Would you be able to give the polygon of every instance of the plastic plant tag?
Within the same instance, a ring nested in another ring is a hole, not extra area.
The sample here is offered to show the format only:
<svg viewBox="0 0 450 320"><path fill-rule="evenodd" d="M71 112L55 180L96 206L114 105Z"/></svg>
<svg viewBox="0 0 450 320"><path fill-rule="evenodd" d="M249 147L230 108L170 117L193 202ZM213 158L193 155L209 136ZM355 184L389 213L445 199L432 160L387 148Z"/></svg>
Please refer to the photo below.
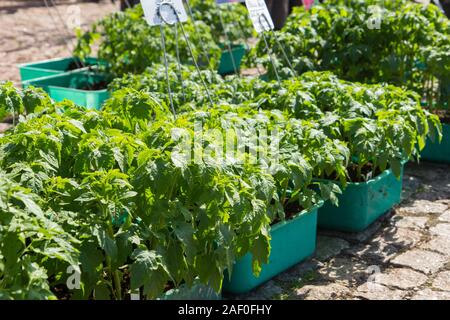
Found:
<svg viewBox="0 0 450 320"><path fill-rule="evenodd" d="M259 33L272 30L274 29L274 25L266 4L264 0L245 0L246 5L249 12L250 18L254 26L255 30Z"/></svg>
<svg viewBox="0 0 450 320"><path fill-rule="evenodd" d="M242 3L246 1L244 0L216 0L216 3L220 5L220 4L233 3Z"/></svg>
<svg viewBox="0 0 450 320"><path fill-rule="evenodd" d="M188 18L185 9L183 5L182 0L141 0L142 5L146 21L151 26L155 26L163 24L174 24L178 22L186 22Z"/></svg>

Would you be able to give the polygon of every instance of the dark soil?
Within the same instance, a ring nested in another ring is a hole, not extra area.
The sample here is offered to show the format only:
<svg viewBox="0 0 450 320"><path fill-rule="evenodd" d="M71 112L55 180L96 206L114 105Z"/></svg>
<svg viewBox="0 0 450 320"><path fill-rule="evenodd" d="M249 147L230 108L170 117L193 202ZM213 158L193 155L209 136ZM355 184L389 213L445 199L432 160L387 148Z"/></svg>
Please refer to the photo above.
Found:
<svg viewBox="0 0 450 320"><path fill-rule="evenodd" d="M450 124L450 109L443 107L445 108L437 109L431 109L425 106L423 108L434 114L438 116L441 122L445 124Z"/></svg>
<svg viewBox="0 0 450 320"><path fill-rule="evenodd" d="M171 281L169 281L166 285L164 291L165 292L169 291L170 290L175 289L175 284Z"/></svg>
<svg viewBox="0 0 450 320"><path fill-rule="evenodd" d="M358 173L358 169L357 171L358 166L354 164L350 164L348 168L347 167L350 181L353 182L365 182L376 177L383 172L378 168L373 173L373 164L367 163L361 170L361 178L357 179ZM285 204L285 219L283 220L288 220L293 219L296 215L304 210L303 206L300 206L298 202L294 202ZM329 176L324 179L335 181L338 178L335 176ZM272 226L282 221L280 218L277 218L272 222Z"/></svg>
<svg viewBox="0 0 450 320"><path fill-rule="evenodd" d="M68 66L65 71L70 71L82 68L82 65L80 61L78 60L73 60L73 62L72 60Z"/></svg>
<svg viewBox="0 0 450 320"><path fill-rule="evenodd" d="M129 300L131 299L131 295L126 292L131 292L131 288L130 283L131 285L130 273L128 269L126 269L122 272L124 273L122 278L121 287L122 292L125 298L125 299Z"/></svg>
<svg viewBox="0 0 450 320"><path fill-rule="evenodd" d="M450 124L450 110L433 110L432 112L437 115L438 115L442 123L449 124Z"/></svg>
<svg viewBox="0 0 450 320"><path fill-rule="evenodd" d="M11 115L8 116L2 119L0 119L0 122L4 123L13 124L13 116ZM17 115L16 118L16 122L18 118L18 117Z"/></svg>
<svg viewBox="0 0 450 320"><path fill-rule="evenodd" d="M382 172L378 167L373 173L373 164L371 163L367 163L361 170L361 175L362 177L358 179L358 169L357 171L358 166L354 164L350 164L348 168L348 172L350 180L350 181L355 182L365 182L376 177L382 173Z"/></svg>
<svg viewBox="0 0 450 320"><path fill-rule="evenodd" d="M349 176L349 182L365 182L372 179L376 177L382 173L382 172L378 167L373 173L373 164L371 163L366 164L365 166L361 168L361 176L362 177L358 178L358 167L356 164L350 163L348 167L347 168ZM327 180L331 180L333 181L338 180L335 174L331 175L333 176L326 176L325 179Z"/></svg>
<svg viewBox="0 0 450 320"><path fill-rule="evenodd" d="M83 90L91 91L95 91L107 89L108 85L108 82L104 81L98 81L100 82L96 82L93 84L87 84L78 88L78 89Z"/></svg>
<svg viewBox="0 0 450 320"><path fill-rule="evenodd" d="M295 216L299 213L303 211L305 209L296 201L292 203L288 203L285 207L286 220L292 219Z"/></svg>
<svg viewBox="0 0 450 320"><path fill-rule="evenodd" d="M84 63L84 64L79 60L72 60L70 64L68 66L65 71L70 71L75 70L86 67L93 67L93 65L88 63Z"/></svg>
<svg viewBox="0 0 450 320"><path fill-rule="evenodd" d="M283 220L289 220L293 219L296 215L304 210L305 209L301 206L300 206L298 202L294 202L292 203L288 203L285 207L285 219ZM281 222L281 218L277 218L272 222L271 226L275 225L280 222Z"/></svg>
<svg viewBox="0 0 450 320"><path fill-rule="evenodd" d="M53 287L51 291L54 293L58 300L70 300L70 299L72 295L71 293L65 284L59 284L54 287Z"/></svg>

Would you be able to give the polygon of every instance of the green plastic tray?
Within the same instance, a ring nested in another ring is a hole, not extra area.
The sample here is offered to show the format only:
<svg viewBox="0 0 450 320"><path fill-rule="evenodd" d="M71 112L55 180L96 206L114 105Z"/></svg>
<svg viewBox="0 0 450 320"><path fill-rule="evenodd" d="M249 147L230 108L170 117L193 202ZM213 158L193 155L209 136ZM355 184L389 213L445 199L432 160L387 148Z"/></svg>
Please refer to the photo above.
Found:
<svg viewBox="0 0 450 320"><path fill-rule="evenodd" d="M107 89L91 91L78 89L78 88L86 86L87 83L93 83L105 80L105 76L85 70L76 71L27 81L23 83L23 87L25 88L29 86L41 87L49 94L51 98L58 102L67 99L72 101L76 104L91 109L101 109L103 102L111 96Z"/></svg>
<svg viewBox="0 0 450 320"><path fill-rule="evenodd" d="M235 71L233 64L232 56L234 57L234 61L236 65L237 70L240 70L241 63L243 58L247 51L246 46L244 45L236 45L232 47L231 54L225 45L221 45L222 49L222 54L218 72L221 75L233 74Z"/></svg>
<svg viewBox="0 0 450 320"><path fill-rule="evenodd" d="M61 58L53 59L30 63L22 64L18 66L20 71L21 79L22 82L44 77L60 74L68 72L69 65L74 61L75 57L69 57L67 58ZM85 64L87 66L94 66L99 64L98 59L94 58L87 58Z"/></svg>
<svg viewBox="0 0 450 320"><path fill-rule="evenodd" d="M260 80L268 82L269 80L268 74L266 73L267 74L263 74L259 77L260 79Z"/></svg>
<svg viewBox="0 0 450 320"><path fill-rule="evenodd" d="M249 253L235 263L232 271L231 280L226 272L223 286L223 290L227 292L238 294L247 292L257 287L277 275L298 263L313 255L316 247L317 221L317 214L319 206L318 206L308 212L303 212L293 219L281 222L272 227L271 232L271 253L269 259L269 263L262 266L262 270L258 278L253 274L252 267L252 255Z"/></svg>
<svg viewBox="0 0 450 320"><path fill-rule="evenodd" d="M364 230L369 226L377 219L389 210L396 204L400 203L401 198L403 171L402 165L401 178L397 179L391 170L387 170L372 180L362 183L349 183L343 193L338 195L339 203L339 207L333 206L330 202L326 202L323 207L319 209L318 220L318 227L331 230L335 230L349 232L359 232Z"/></svg>
<svg viewBox="0 0 450 320"><path fill-rule="evenodd" d="M425 148L421 153L421 158L424 160L436 162L446 163L450 163L450 124L443 124L443 138L441 143L437 142L433 143L432 141L428 140Z"/></svg>

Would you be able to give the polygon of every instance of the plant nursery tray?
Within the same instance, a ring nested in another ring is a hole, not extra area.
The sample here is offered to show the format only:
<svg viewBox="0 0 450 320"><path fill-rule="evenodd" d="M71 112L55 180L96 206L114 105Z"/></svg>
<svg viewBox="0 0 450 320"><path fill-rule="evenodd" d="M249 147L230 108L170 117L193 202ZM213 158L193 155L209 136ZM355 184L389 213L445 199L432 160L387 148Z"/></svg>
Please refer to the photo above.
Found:
<svg viewBox="0 0 450 320"><path fill-rule="evenodd" d="M231 54L225 45L221 45L222 49L222 54L218 72L221 75L234 74L235 70L232 57L233 56L236 67L239 72L241 64L243 58L247 51L247 50L245 45L235 45L232 47Z"/></svg>
<svg viewBox="0 0 450 320"><path fill-rule="evenodd" d="M334 206L331 202L327 201L322 208L319 209L318 218L318 228L348 232L359 232L364 230L396 204L400 203L401 198L403 171L402 165L401 176L398 180L391 170L386 170L374 179L361 183L348 183L342 194L337 195L339 202L339 206Z"/></svg>
<svg viewBox="0 0 450 320"><path fill-rule="evenodd" d="M61 74L75 70L73 68L74 66L76 70L76 61L80 61L72 56L67 58L59 58L29 63L22 64L18 66L20 73L22 82L44 77ZM98 66L99 62L97 58L93 58L89 58L88 57L84 63L86 67Z"/></svg>
<svg viewBox="0 0 450 320"><path fill-rule="evenodd" d="M79 70L71 72L27 81L23 83L24 88L30 86L41 87L49 94L52 99L59 102L65 99L71 100L76 104L91 109L100 109L104 101L110 97L110 93L107 89L93 90L86 90L87 87L106 81L106 76L86 70Z"/></svg>
<svg viewBox="0 0 450 320"><path fill-rule="evenodd" d="M249 253L236 262L232 270L231 279L226 273L224 281L223 290L227 292L238 294L247 292L262 284L282 272L313 255L316 247L317 221L317 212L322 203L309 211L305 211L297 215L295 218L281 222L272 227L271 232L271 252L269 258L269 263L262 266L262 270L258 278L253 274L252 267L252 255Z"/></svg>
<svg viewBox="0 0 450 320"><path fill-rule="evenodd" d="M434 144L431 140L428 140L425 148L421 153L421 159L428 161L446 163L450 163L450 124L443 124L443 138L440 144L437 140Z"/></svg>

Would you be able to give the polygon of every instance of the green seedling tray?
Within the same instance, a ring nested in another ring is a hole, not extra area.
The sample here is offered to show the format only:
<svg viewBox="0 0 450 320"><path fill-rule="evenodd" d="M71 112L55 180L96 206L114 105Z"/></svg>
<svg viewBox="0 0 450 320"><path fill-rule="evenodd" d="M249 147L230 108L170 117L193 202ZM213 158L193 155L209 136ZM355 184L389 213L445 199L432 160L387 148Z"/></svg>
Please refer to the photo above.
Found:
<svg viewBox="0 0 450 320"><path fill-rule="evenodd" d="M318 220L318 228L348 232L359 232L364 230L396 204L400 203L401 198L403 171L403 166L400 179L397 179L391 170L387 170L375 178L363 183L348 183L342 194L338 195L339 206L335 206L328 201L319 209Z"/></svg>
<svg viewBox="0 0 450 320"><path fill-rule="evenodd" d="M450 124L443 124L443 138L440 144L438 141L433 142L430 140L428 140L426 146L422 152L421 151L421 156L422 160L445 163L450 163Z"/></svg>
<svg viewBox="0 0 450 320"><path fill-rule="evenodd" d="M267 74L263 74L259 77L260 79L260 80L268 82L269 80L268 74L266 73Z"/></svg>
<svg viewBox="0 0 450 320"><path fill-rule="evenodd" d="M86 70L79 70L72 72L27 81L23 83L24 88L31 86L43 88L50 96L54 100L59 102L65 99L71 100L76 104L87 108L100 110L104 101L110 97L110 93L107 89L97 90L92 90L94 91L78 89L86 86L89 82L91 84L105 80L106 76Z"/></svg>
<svg viewBox="0 0 450 320"><path fill-rule="evenodd" d="M269 263L262 266L262 270L258 278L253 274L252 267L252 254L247 254L235 263L230 278L226 272L223 286L223 290L227 292L238 294L247 292L255 288L284 271L313 255L316 247L317 221L317 214L319 206L318 206L308 212L304 211L291 220L281 222L272 227L271 232L271 252L269 258Z"/></svg>
<svg viewBox="0 0 450 320"><path fill-rule="evenodd" d="M246 45L235 45L232 47L231 54L226 45L221 45L222 49L222 54L218 72L220 75L235 74L235 69L234 69L232 57L233 56L236 67L239 72L241 64L243 58L247 51Z"/></svg>
<svg viewBox="0 0 450 320"><path fill-rule="evenodd" d="M20 73L22 82L44 77L61 74L72 71L74 70L68 70L70 64L77 58L71 57L66 58L60 58L52 59L36 62L22 64L18 66ZM98 59L94 58L87 58L84 64L86 66L95 66L99 64Z"/></svg>

